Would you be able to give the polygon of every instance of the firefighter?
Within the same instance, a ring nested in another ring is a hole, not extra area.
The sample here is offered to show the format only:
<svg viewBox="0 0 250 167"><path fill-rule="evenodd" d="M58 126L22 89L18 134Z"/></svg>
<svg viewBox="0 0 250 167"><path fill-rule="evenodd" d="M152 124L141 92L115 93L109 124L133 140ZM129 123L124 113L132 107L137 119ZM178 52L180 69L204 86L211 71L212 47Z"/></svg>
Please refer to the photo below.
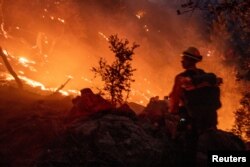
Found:
<svg viewBox="0 0 250 167"><path fill-rule="evenodd" d="M199 50L194 47L189 47L188 49L183 52L182 59L181 63L183 68L186 70L175 77L175 80L173 88L169 96L170 113L176 113L184 107L183 94L184 87L187 87L190 79L189 77L196 74L197 73L203 73L205 72L201 69L196 68L196 64L202 60L202 56L200 54Z"/></svg>
<svg viewBox="0 0 250 167"><path fill-rule="evenodd" d="M202 56L197 48L193 47L190 47L183 52L181 64L184 69L184 71L176 76L173 88L169 96L169 109L171 113L178 113L180 116L180 121L179 125L187 127L190 127L184 125L190 125L193 133L198 134L207 129L212 128L216 128L217 122L217 109L221 107L220 98L220 90L218 86L221 81L222 80L212 73L206 73L204 70L197 68L196 64L202 60Z"/></svg>

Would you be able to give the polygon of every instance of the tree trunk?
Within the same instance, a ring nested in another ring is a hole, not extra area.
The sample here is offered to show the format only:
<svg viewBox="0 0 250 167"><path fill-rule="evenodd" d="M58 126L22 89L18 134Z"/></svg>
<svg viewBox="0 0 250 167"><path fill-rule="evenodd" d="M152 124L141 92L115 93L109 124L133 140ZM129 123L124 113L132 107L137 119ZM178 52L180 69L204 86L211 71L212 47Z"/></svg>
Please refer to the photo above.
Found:
<svg viewBox="0 0 250 167"><path fill-rule="evenodd" d="M17 74L15 72L11 66L6 56L3 52L2 48L0 46L0 56L1 56L6 67L9 72L14 78L17 84L19 89L22 89L23 87L23 85Z"/></svg>

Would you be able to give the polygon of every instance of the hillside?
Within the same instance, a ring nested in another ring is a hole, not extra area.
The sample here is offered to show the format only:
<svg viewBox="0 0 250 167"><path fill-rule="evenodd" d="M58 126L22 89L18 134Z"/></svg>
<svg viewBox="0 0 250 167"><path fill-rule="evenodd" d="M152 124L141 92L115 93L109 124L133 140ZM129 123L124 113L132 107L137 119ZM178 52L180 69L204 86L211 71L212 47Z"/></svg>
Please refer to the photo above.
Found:
<svg viewBox="0 0 250 167"><path fill-rule="evenodd" d="M208 131L195 142L189 134L185 132L181 132L173 138L169 130L176 120L170 115L165 117L165 125L160 124L156 124L155 119L151 119L150 113L138 116L127 104L117 109L111 108L106 100L95 94L89 95L85 99L83 96L75 98L79 100L83 106L79 109L72 105L72 98L59 95L47 96L43 96L29 92L16 89L12 87L1 87L0 92L0 162L1 166L37 166L41 167L46 166L70 166L74 167L79 166L120 166L144 166L142 167L179 166L186 164L193 165L198 162L202 166L207 163L206 154L207 150L244 150L244 145L242 141L231 133L216 130ZM147 109L144 109L149 113L154 111L153 104ZM194 145L197 145L197 152L194 151Z"/></svg>

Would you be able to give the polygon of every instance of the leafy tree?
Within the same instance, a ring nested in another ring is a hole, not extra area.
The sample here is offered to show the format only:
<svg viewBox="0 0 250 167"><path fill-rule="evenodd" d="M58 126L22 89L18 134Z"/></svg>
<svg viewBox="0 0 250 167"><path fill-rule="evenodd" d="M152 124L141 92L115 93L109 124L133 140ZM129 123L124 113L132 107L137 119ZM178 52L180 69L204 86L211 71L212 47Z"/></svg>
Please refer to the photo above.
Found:
<svg viewBox="0 0 250 167"><path fill-rule="evenodd" d="M235 112L235 123L233 128L233 132L238 135L241 136L243 136L246 140L250 141L250 107L250 94L249 92L245 94L241 101L241 107L237 110Z"/></svg>
<svg viewBox="0 0 250 167"><path fill-rule="evenodd" d="M92 70L95 74L95 76L99 75L104 83L104 89L103 87L104 94L108 95L112 104L115 106L120 105L125 101L126 101L129 96L129 92L131 91L131 83L135 81L132 77L133 73L136 69L132 68L131 61L133 60L132 57L134 54L134 49L140 46L134 43L131 47L127 46L129 45L129 41L126 39L119 39L117 35L111 35L108 40L110 49L115 55L115 59L110 66L104 58L100 58L98 67L93 67ZM124 94L126 94L125 98L124 99Z"/></svg>

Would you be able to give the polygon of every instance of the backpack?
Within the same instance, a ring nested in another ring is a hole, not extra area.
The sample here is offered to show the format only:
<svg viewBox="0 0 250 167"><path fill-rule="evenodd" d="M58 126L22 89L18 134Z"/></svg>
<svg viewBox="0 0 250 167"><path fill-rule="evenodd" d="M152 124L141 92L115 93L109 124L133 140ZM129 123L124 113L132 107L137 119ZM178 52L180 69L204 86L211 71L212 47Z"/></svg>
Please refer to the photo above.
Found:
<svg viewBox="0 0 250 167"><path fill-rule="evenodd" d="M192 107L193 108L198 106L201 107L206 107L211 109L212 110L216 110L221 107L220 96L220 90L219 86L221 82L222 82L220 77L219 79L214 73L206 73L204 71L191 76L190 77L193 87L193 89L188 90L184 90L184 100L185 105L188 108Z"/></svg>
<svg viewBox="0 0 250 167"><path fill-rule="evenodd" d="M183 93L184 109L183 116L187 119L187 123L190 121L194 129L199 129L203 130L212 127L216 126L217 122L217 109L221 107L220 96L220 90L219 86L222 82L221 78L219 78L213 73L207 73L203 70L197 69L196 71L192 70L193 71L185 71L181 76L188 79L188 83L183 83L184 87L183 85Z"/></svg>

